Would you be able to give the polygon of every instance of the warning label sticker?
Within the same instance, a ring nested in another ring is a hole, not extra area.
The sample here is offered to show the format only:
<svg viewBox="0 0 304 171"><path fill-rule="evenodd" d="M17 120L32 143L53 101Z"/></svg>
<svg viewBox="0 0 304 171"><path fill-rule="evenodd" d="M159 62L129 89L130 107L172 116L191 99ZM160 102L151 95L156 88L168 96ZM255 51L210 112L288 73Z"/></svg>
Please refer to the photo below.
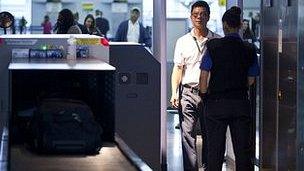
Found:
<svg viewBox="0 0 304 171"><path fill-rule="evenodd" d="M76 44L79 45L100 45L100 39L98 38L77 38Z"/></svg>

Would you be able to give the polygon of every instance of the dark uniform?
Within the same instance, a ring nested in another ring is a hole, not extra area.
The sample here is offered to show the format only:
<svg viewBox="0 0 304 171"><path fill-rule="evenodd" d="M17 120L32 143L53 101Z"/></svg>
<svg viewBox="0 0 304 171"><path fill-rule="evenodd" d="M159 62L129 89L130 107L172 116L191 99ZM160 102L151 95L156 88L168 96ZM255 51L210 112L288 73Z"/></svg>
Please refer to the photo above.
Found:
<svg viewBox="0 0 304 171"><path fill-rule="evenodd" d="M207 44L207 52L203 58L200 68L203 70L210 72L210 79L207 93L205 101L205 120L208 142L208 158L207 167L209 171L221 171L224 157L227 126L229 126L231 134L236 163L236 171L248 171L253 170L253 164L252 160L253 152L252 143L250 139L250 132L252 120L251 116L250 105L248 98L248 76L257 76L259 72L256 53L254 47L251 45L243 42L237 33L228 35L223 38L210 40Z"/></svg>

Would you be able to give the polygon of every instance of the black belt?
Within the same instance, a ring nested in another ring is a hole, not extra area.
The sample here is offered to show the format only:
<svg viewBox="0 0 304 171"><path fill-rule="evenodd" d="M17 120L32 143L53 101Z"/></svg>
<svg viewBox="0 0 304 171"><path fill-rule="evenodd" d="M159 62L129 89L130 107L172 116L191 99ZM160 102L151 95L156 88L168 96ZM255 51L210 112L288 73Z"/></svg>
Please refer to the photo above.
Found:
<svg viewBox="0 0 304 171"><path fill-rule="evenodd" d="M199 91L199 87L193 87L188 84L183 84L185 85L181 85L185 88L191 89L191 91L199 92L197 91Z"/></svg>

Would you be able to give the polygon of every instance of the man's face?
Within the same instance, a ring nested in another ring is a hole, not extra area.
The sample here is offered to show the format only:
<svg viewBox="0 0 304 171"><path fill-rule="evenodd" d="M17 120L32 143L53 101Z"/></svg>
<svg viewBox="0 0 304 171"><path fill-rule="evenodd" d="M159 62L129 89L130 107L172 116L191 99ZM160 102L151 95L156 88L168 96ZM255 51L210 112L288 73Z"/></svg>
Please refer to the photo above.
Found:
<svg viewBox="0 0 304 171"><path fill-rule="evenodd" d="M191 17L192 25L196 28L206 27L207 23L208 22L210 17L205 7L195 7L192 12L191 15Z"/></svg>
<svg viewBox="0 0 304 171"><path fill-rule="evenodd" d="M130 20L135 23L138 19L140 15L138 12L134 11L132 11L130 15Z"/></svg>

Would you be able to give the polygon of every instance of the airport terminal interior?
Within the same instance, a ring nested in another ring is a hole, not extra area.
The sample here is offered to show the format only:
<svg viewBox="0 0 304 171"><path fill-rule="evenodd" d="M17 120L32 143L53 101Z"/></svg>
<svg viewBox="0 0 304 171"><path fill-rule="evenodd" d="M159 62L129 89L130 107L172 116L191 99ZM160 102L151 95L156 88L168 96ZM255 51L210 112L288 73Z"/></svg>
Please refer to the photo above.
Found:
<svg viewBox="0 0 304 171"><path fill-rule="evenodd" d="M179 110L171 105L171 76L174 65L175 48L176 42L180 37L190 32L194 25L191 20L191 7L197 0L15 0L0 0L0 171L151 171L179 171L186 170L182 150L182 135ZM260 73L254 84L248 88L248 98L250 102L250 117L253 121L250 127L250 140L253 144L250 150L255 153L250 157L256 171L304 171L304 0L205 0L210 7L210 17L207 24L208 29L221 37L225 35L223 29L222 18L225 12L234 5L242 9L242 26L239 31L241 38L255 48ZM228 127L226 135L225 152L222 171L243 171L237 169L230 131ZM199 122L195 125L198 171L205 171L205 166L202 161L203 138Z"/></svg>

